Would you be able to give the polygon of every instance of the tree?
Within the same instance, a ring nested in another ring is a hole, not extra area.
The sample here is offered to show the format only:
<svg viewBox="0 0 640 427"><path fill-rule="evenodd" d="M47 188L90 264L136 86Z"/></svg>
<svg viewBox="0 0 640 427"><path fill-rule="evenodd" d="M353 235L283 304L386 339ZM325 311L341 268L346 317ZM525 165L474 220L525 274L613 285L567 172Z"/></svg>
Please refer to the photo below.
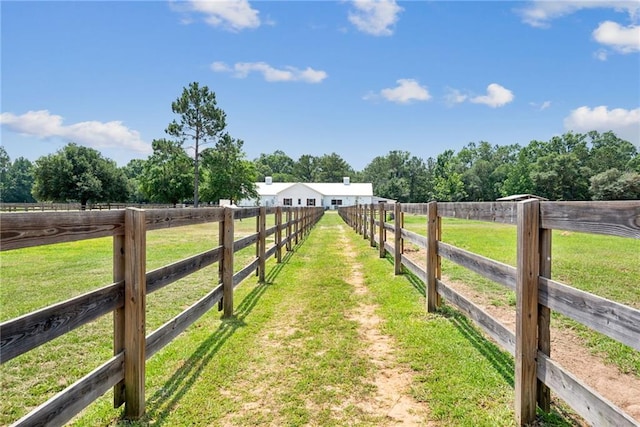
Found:
<svg viewBox="0 0 640 427"><path fill-rule="evenodd" d="M618 171L631 170L631 162L638 154L636 147L629 142L619 138L612 132L606 132L601 134L596 131L592 131L587 133L591 140L592 147L589 154L588 165L594 175L613 169L617 169Z"/></svg>
<svg viewBox="0 0 640 427"><path fill-rule="evenodd" d="M123 171L128 180L129 193L130 195L129 201L136 203L141 203L149 200L142 191L140 183L140 176L142 175L144 168L145 160L141 159L132 159L123 169Z"/></svg>
<svg viewBox="0 0 640 427"><path fill-rule="evenodd" d="M198 207L199 179L200 146L221 135L226 126L226 115L224 111L217 107L216 96L207 86L200 87L197 82L191 82L188 88L183 88L182 94L172 105L172 111L180 116L180 122L172 121L166 130L168 134L177 138L182 142L188 138L193 140L195 153L194 158L194 207Z"/></svg>
<svg viewBox="0 0 640 427"><path fill-rule="evenodd" d="M335 152L328 155L324 155L317 159L316 166L316 176L314 176L314 181L318 182L335 183L342 182L343 177L352 177L355 173L351 166Z"/></svg>
<svg viewBox="0 0 640 427"><path fill-rule="evenodd" d="M7 186L2 192L2 201L6 202L23 203L32 203L36 202L32 194L32 190L34 182L33 169L33 163L24 157L18 157L9 168L7 173L6 180Z"/></svg>
<svg viewBox="0 0 640 427"><path fill-rule="evenodd" d="M435 200L444 201L460 201L465 199L467 195L460 171L462 167L459 160L455 155L453 150L444 150L446 151L437 156L434 166L435 166L433 183Z"/></svg>
<svg viewBox="0 0 640 427"><path fill-rule="evenodd" d="M429 200L428 177L427 168L423 160L411 155L409 152L395 150L390 152L385 156L379 156L375 158L363 169L362 179L367 182L372 182L374 193L382 197L393 199L403 202L424 202Z"/></svg>
<svg viewBox="0 0 640 427"><path fill-rule="evenodd" d="M318 161L317 157L310 155L302 155L294 165L293 168L294 180L300 182L313 182L314 178L317 174L317 165Z"/></svg>
<svg viewBox="0 0 640 427"><path fill-rule="evenodd" d="M39 200L59 202L79 201L83 210L89 201L94 202L122 202L127 200L128 196L127 181L123 171L119 169L114 161L103 157L98 151L87 147L80 146L74 143L69 143L56 153L41 157L35 161L33 194Z"/></svg>
<svg viewBox="0 0 640 427"><path fill-rule="evenodd" d="M203 186L202 190L203 200L216 203L221 199L228 199L234 202L244 199L257 198L258 194L255 183L256 179L256 172L254 163L245 159L245 155L242 149L243 144L242 140L232 138L229 134L225 134L217 141L215 149L206 149L203 153Z"/></svg>
<svg viewBox="0 0 640 427"><path fill-rule="evenodd" d="M640 199L640 174L636 172L622 172L617 169L613 168L591 177L590 180L590 190L593 200L627 200Z"/></svg>
<svg viewBox="0 0 640 427"><path fill-rule="evenodd" d="M271 154L266 154L262 153L259 158L254 161L256 169L258 174L257 179L259 181L264 181L265 177L270 176L272 177L274 182L292 182L296 180L293 174L295 162L281 150L277 150Z"/></svg>
<svg viewBox="0 0 640 427"><path fill-rule="evenodd" d="M6 193L10 187L9 180L9 171L11 167L11 161L9 156L4 147L0 145L0 201L4 202L6 197Z"/></svg>
<svg viewBox="0 0 640 427"><path fill-rule="evenodd" d="M152 141L153 153L144 163L139 179L141 191L148 199L155 202L176 204L188 199L193 191L193 161L184 150L179 142L163 139Z"/></svg>

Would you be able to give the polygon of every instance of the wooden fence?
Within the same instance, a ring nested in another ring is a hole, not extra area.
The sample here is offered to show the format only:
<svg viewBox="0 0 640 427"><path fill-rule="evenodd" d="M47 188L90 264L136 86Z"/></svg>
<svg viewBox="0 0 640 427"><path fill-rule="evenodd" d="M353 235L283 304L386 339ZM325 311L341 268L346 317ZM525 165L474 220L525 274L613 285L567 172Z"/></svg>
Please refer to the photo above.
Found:
<svg viewBox="0 0 640 427"><path fill-rule="evenodd" d="M77 211L81 210L81 203L10 203L0 202L0 212L20 212L43 211ZM169 204L156 204L134 203L94 203L86 205L85 210L110 210L125 209L129 207L134 207L142 209L163 209L176 207Z"/></svg>
<svg viewBox="0 0 640 427"><path fill-rule="evenodd" d="M462 311L503 348L515 357L515 411L518 424L523 425L534 421L537 406L548 413L551 389L593 426L639 426L638 422L559 365L550 355L550 311L554 310L636 350L640 350L640 311L571 287L551 279L551 229L602 234L640 239L640 201L602 202L547 202L529 200L521 202L486 202L452 203L358 205L338 209L342 218L360 234L369 239L372 247L377 245L382 258L388 252L394 256L395 274L401 274L403 266L426 284L427 311L434 311L441 303L441 297ZM455 218L514 224L517 228L517 266L513 267L442 242L441 217ZM443 257L516 292L516 335L472 302L457 292L441 278L441 257ZM404 213L426 215L427 237L422 236L403 228ZM403 254L404 239L427 250L425 270ZM394 233L394 244L386 241L386 230ZM386 221L388 215L393 217L393 223Z"/></svg>
<svg viewBox="0 0 640 427"><path fill-rule="evenodd" d="M117 211L87 212L12 213L0 217L1 251L102 237L113 236L113 283L85 294L2 323L0 327L0 353L2 364L53 339L109 313L114 314L114 356L93 371L53 397L16 422L14 426L61 425L114 386L114 403L117 408L124 403L126 417L137 418L145 413L145 361L170 342L195 321L222 300L224 318L233 315L233 289L256 270L262 282L265 277L265 260L274 255L280 263L283 249L289 250L303 238L324 213L323 208L218 208L146 210L131 208ZM146 231L157 229L215 222L219 224L219 245L205 252L147 272L146 268ZM215 262L219 263L219 276L214 289L181 313L150 334L145 336L146 296ZM257 233L234 240L234 219L256 217ZM253 244L257 245L255 259L234 275L234 253ZM267 229L265 217L269 214L275 215L275 225ZM266 237L275 234L275 245L266 248Z"/></svg>

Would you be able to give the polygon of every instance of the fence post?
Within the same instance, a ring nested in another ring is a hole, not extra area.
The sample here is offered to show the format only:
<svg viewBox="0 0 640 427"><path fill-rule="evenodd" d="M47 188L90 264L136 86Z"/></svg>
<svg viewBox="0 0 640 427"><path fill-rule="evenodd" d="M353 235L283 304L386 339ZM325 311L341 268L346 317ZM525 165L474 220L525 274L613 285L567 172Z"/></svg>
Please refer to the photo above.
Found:
<svg viewBox="0 0 640 427"><path fill-rule="evenodd" d="M537 394L536 389L537 382L536 361L538 345L537 335L538 329L538 280L540 264L539 255L539 200L530 199L517 204L517 262L516 285L516 341L515 364L515 404L517 425L526 425L535 420Z"/></svg>
<svg viewBox="0 0 640 427"><path fill-rule="evenodd" d="M294 217L295 217L294 222L294 228L295 240L294 242L297 247L299 240L298 232L299 230L299 226L300 208L298 207L295 208Z"/></svg>
<svg viewBox="0 0 640 427"><path fill-rule="evenodd" d="M385 217L386 215L384 207L384 201L380 201L378 206L379 216L379 258L385 258L385 234L386 236L385 229Z"/></svg>
<svg viewBox="0 0 640 427"><path fill-rule="evenodd" d="M281 263L281 253L282 233L281 235L282 229L282 207L278 206L276 209L275 217L276 227L275 241L276 247L276 255L277 263Z"/></svg>
<svg viewBox="0 0 640 427"><path fill-rule="evenodd" d="M363 239L367 240L368 236L368 224L367 205L365 204L362 205L363 219L362 225L363 233Z"/></svg>
<svg viewBox="0 0 640 427"><path fill-rule="evenodd" d="M145 214L144 210L129 207L125 212L125 293L124 314L125 318L124 339L124 351L125 417L130 418L139 418L145 413L145 354L146 344L145 340L146 288L146 233Z"/></svg>
<svg viewBox="0 0 640 427"><path fill-rule="evenodd" d="M369 206L370 213L369 218L369 231L370 245L371 247L375 247L375 210L374 205L372 202Z"/></svg>
<svg viewBox="0 0 640 427"><path fill-rule="evenodd" d="M259 279L260 282L264 282L265 278L265 267L266 259L265 261L266 245L266 207L262 206L259 210L259 239L258 243L259 253L258 255L259 259L258 263Z"/></svg>
<svg viewBox="0 0 640 427"><path fill-rule="evenodd" d="M440 299L437 290L437 279L441 279L440 272L440 258L437 252L437 243L440 239L441 235L440 222L437 211L437 201L428 202L427 209L427 274L426 303L428 312L434 312L440 304Z"/></svg>
<svg viewBox="0 0 640 427"><path fill-rule="evenodd" d="M224 222L223 245L223 257L222 261L223 265L222 275L223 287L223 318L229 318L233 316L233 282L234 248L234 209L226 206L224 209Z"/></svg>
<svg viewBox="0 0 640 427"><path fill-rule="evenodd" d="M113 281L117 282L125 280L126 265L125 250L125 235L113 235ZM124 307L116 309L113 313L113 351L115 356L124 350L125 342L124 334L125 322ZM125 389L124 380L114 386L113 391L113 402L114 408L120 407L125 401Z"/></svg>
<svg viewBox="0 0 640 427"><path fill-rule="evenodd" d="M403 212L400 213L401 219L401 228L404 229L405 223L405 213ZM404 254L405 252L405 244L404 239L401 239L401 253Z"/></svg>
<svg viewBox="0 0 640 427"><path fill-rule="evenodd" d="M538 350L544 354L550 356L551 345L550 326L551 312L549 308L542 305L538 305ZM550 279L552 266L552 230L540 228L539 242L540 248L540 268L539 275ZM537 399L538 405L544 412L549 413L551 399L549 387L538 379L537 386Z"/></svg>
<svg viewBox="0 0 640 427"><path fill-rule="evenodd" d="M395 275L400 275L402 272L402 258L401 260L402 253L401 248L402 250L401 223L401 206L400 202L396 202L394 209L394 259Z"/></svg>
<svg viewBox="0 0 640 427"><path fill-rule="evenodd" d="M287 225L287 231L286 233L287 237L287 241L286 245L287 251L291 251L292 250L292 246L291 242L292 238L292 223L291 225L292 219L292 207L288 207L286 211Z"/></svg>

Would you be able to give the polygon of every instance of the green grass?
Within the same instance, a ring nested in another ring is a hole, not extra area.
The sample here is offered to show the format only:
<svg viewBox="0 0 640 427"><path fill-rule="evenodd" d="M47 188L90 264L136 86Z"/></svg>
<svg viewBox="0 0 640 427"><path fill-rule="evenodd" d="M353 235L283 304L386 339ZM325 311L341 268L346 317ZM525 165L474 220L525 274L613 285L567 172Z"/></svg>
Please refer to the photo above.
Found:
<svg viewBox="0 0 640 427"><path fill-rule="evenodd" d="M514 363L512 357L484 338L474 325L460 313L445 306L438 313L430 314L425 311L424 284L412 274L393 276L392 258L377 259L377 251L367 250L367 242L359 244L358 260L364 265L367 284L375 296L375 301L380 307L380 313L386 320L384 331L394 337L401 347L402 360L411 367L416 378L413 388L413 395L419 400L428 403L432 418L443 425L452 426L515 426L513 403ZM540 425L557 426L574 425L573 418L560 416L568 410L554 406L551 414L546 415L540 414Z"/></svg>
<svg viewBox="0 0 640 427"><path fill-rule="evenodd" d="M327 213L305 242L279 264L268 261L266 285L249 278L235 292L235 317L224 321L214 308L147 362L146 400L148 413L141 421L123 421L121 409L112 409L110 392L88 407L72 423L79 426L118 425L186 426L191 425L267 425L378 426L389 422L386 418L365 411L357 404L375 396L374 367L358 334L358 323L349 317L360 304L377 303L383 331L393 337L398 346L397 363L413 372L412 396L428 405L430 418L444 426L513 426L513 359L488 341L460 314L448 308L432 315L424 312L424 285L411 275L395 276L389 259L380 259L363 238L347 230L346 235L355 249L356 261L346 259L337 232L345 226L336 214ZM3 318L9 318L110 282L110 238L53 246L45 256L40 248L1 252ZM110 315L105 317L11 361L0 367L3 400L0 404L0 425L10 423L111 356L112 325ZM156 267L217 245L217 224L149 232L149 269ZM148 333L211 289L218 273L215 265L148 296ZM355 262L361 264L369 294L358 294L346 280ZM558 426L573 425L571 418L563 418L564 408L557 408L552 414L541 418L541 425ZM252 246L239 255L238 269L255 254ZM254 232L255 222L248 219L237 225L245 233ZM22 293L24 286L38 287L41 280L48 282L38 292ZM105 254L106 261L92 252ZM11 316L3 312L10 306Z"/></svg>
<svg viewBox="0 0 640 427"><path fill-rule="evenodd" d="M605 298L640 309L640 240L627 238L560 231L554 230L552 238L552 278L569 285ZM442 224L442 240L455 246L513 266L516 264L516 229L513 225L444 218ZM623 373L631 373L640 377L640 352L634 350L563 316L553 314L553 325L576 330L591 350L617 366ZM515 306L515 297L513 292L447 260L442 260L442 273L451 279L463 282L484 293L493 304ZM405 228L426 236L426 217L408 214L405 218Z"/></svg>
<svg viewBox="0 0 640 427"><path fill-rule="evenodd" d="M7 320L96 289L112 282L112 238L101 238L88 240L0 252L0 320ZM0 426L16 419L91 371L112 356L113 329L111 316L104 316L96 320L35 349L0 366L2 397L0 401ZM147 269L150 270L218 246L218 223L152 231L147 234ZM218 277L216 264L149 295L147 299L147 331L151 332L192 304L213 288ZM236 222L236 235L241 236L255 232L255 219L246 219ZM236 254L235 267L238 271L255 255L255 247L250 247Z"/></svg>

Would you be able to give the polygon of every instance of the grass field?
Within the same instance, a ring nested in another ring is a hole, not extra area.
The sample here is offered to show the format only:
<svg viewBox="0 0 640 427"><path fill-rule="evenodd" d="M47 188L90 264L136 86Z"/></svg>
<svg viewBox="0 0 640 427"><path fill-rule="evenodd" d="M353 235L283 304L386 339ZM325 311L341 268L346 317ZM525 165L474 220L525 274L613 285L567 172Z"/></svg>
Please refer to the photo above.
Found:
<svg viewBox="0 0 640 427"><path fill-rule="evenodd" d="M95 239L0 252L0 276L2 280L0 291L0 320L4 321L93 290L112 282L112 238ZM112 355L113 326L111 316L103 317L35 349L0 366L3 399L0 400L0 426L25 414L28 408L33 408L88 373ZM218 246L218 223L151 231L147 233L147 271ZM192 304L215 286L218 274L217 263L150 295L147 299L147 333L151 332ZM236 222L236 237L255 232L256 222L254 218ZM238 271L256 254L253 245L236 254L235 267Z"/></svg>
<svg viewBox="0 0 640 427"><path fill-rule="evenodd" d="M560 231L554 231L552 238L552 278L579 289L640 309L640 241L636 239ZM512 225L444 218L442 225L442 240L455 246L513 266L516 264L516 228ZM554 325L575 329L591 349L619 367L622 372L632 373L640 378L640 353L562 316L555 314L553 318ZM487 295L495 305L515 305L515 296L513 292L443 258L442 273L451 279L464 282ZM426 216L405 215L405 228L422 235L426 235Z"/></svg>
<svg viewBox="0 0 640 427"><path fill-rule="evenodd" d="M73 421L75 425L279 425L384 425L389 420L363 410L358 403L372 399L376 386L371 382L376 368L365 354L355 323L349 316L361 303L377 303L383 331L393 337L398 346L398 363L413 373L412 396L428 406L430 418L441 425L480 426L513 426L513 360L483 338L466 319L448 308L437 314L427 314L424 309L424 286L407 276L394 276L389 259L379 259L360 236L346 232L357 256L353 262L344 257L344 246L336 237L338 231L346 226L333 212L326 215L304 243L279 266L271 260L267 263L268 284L257 284L255 278L248 279L236 290L236 317L223 321L214 309L147 362L147 416L139 422L121 421L121 411L111 408L111 392L98 400ZM7 319L107 284L111 278L111 239L100 239L0 253L2 320ZM0 404L0 424L8 424L111 357L112 325L110 315L105 317L4 364L0 369L2 397ZM217 224L149 232L148 270L217 245ZM152 331L214 287L218 269L215 265L155 293L148 297L147 332ZM471 249L482 241L502 242L511 231L491 230L471 239L472 229L456 228L455 221L444 226L444 240ZM354 268L354 261L361 267L369 294L356 294L344 275ZM541 425L574 425L571 417L564 416L565 408L555 408L553 414L541 420ZM238 254L237 269L255 254L253 246ZM485 282L481 286L508 304L504 291ZM419 217L407 217L407 226L418 232L424 222ZM248 234L255 230L254 220L245 220L236 226ZM510 263L506 247L495 254L479 252ZM618 291L638 304L638 289ZM629 265L629 283L638 283L638 271ZM637 368L637 358L629 363ZM444 265L447 275L452 266Z"/></svg>

